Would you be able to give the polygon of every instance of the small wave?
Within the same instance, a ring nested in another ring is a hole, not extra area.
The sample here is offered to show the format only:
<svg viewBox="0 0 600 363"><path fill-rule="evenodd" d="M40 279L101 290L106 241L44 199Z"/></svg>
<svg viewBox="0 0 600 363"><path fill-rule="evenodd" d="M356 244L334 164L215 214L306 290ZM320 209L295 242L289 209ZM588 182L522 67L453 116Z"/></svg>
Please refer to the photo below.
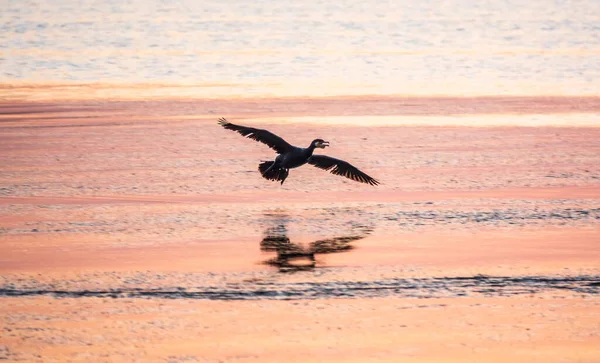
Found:
<svg viewBox="0 0 600 363"><path fill-rule="evenodd" d="M0 297L50 296L57 298L146 298L169 299L230 300L295 300L341 298L366 298L389 297L432 298L474 296L494 297L499 296L509 296L547 292L565 292L589 295L596 295L600 293L600 275L583 275L567 277L545 276L519 276L515 277L477 275L464 277L395 278L370 281L347 281L282 283L278 282L260 282L231 284L226 287L202 287L190 288L180 287L153 289L131 288L118 288L99 290L20 289L0 288Z"/></svg>

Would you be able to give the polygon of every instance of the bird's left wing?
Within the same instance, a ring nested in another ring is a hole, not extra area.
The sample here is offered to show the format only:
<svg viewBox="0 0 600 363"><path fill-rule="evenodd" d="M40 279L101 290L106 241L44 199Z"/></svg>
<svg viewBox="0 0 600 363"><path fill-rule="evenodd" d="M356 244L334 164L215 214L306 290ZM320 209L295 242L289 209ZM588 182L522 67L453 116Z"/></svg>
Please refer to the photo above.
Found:
<svg viewBox="0 0 600 363"><path fill-rule="evenodd" d="M343 176L356 181L372 185L374 186L379 184L379 181L371 177L349 163L348 162L324 155L312 155L308 161L308 163L321 169L329 171L333 174Z"/></svg>
<svg viewBox="0 0 600 363"><path fill-rule="evenodd" d="M226 129L235 131L244 136L254 140L258 141L267 145L278 153L281 154L292 150L294 147L288 143L282 138L266 130L243 126L230 123L224 118L220 118L218 123Z"/></svg>

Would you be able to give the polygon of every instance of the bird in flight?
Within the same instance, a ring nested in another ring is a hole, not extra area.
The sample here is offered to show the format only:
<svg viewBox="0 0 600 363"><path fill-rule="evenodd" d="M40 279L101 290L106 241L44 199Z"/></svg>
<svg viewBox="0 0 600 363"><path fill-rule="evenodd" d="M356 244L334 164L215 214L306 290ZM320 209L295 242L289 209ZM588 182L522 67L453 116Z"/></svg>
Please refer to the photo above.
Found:
<svg viewBox="0 0 600 363"><path fill-rule="evenodd" d="M329 142L319 139L313 140L310 145L306 148L297 147L290 144L280 137L266 130L243 126L230 123L224 118L219 118L218 123L226 129L238 132L241 135L265 144L275 151L278 154L274 161L266 161L261 163L258 168L262 176L266 179L274 181L279 181L283 184L289 173L289 169L295 168L303 165L307 163L336 175L340 175L355 181L372 185L378 185L379 181L371 177L346 161L323 155L317 155L313 154L315 148L324 148L329 146Z"/></svg>

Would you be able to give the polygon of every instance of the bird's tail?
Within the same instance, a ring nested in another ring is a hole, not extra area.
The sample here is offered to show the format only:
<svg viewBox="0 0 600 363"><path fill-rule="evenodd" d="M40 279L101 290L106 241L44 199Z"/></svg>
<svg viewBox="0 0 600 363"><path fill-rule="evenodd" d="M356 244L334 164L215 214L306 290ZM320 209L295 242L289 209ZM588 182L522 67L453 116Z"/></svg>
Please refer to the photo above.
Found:
<svg viewBox="0 0 600 363"><path fill-rule="evenodd" d="M287 169L277 167L273 167L274 161L266 161L259 164L259 170L262 176L266 179L276 181L281 181L281 184L283 184L289 173Z"/></svg>

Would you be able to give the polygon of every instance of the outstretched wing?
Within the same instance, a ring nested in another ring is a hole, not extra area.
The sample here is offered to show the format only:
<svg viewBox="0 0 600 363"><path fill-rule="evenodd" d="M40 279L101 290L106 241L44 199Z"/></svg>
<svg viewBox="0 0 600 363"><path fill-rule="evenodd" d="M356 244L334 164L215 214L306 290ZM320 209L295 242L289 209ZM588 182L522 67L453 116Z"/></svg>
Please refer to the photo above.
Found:
<svg viewBox="0 0 600 363"><path fill-rule="evenodd" d="M323 155L312 155L308 162L308 163L321 169L329 171L333 174L343 176L356 181L372 185L374 186L379 184L379 181L371 177L358 169L349 163L335 158Z"/></svg>
<svg viewBox="0 0 600 363"><path fill-rule="evenodd" d="M232 124L224 118L219 118L218 123L226 129L235 131L244 136L254 140L258 141L267 145L279 154L281 154L292 150L293 146L280 137L266 130Z"/></svg>

